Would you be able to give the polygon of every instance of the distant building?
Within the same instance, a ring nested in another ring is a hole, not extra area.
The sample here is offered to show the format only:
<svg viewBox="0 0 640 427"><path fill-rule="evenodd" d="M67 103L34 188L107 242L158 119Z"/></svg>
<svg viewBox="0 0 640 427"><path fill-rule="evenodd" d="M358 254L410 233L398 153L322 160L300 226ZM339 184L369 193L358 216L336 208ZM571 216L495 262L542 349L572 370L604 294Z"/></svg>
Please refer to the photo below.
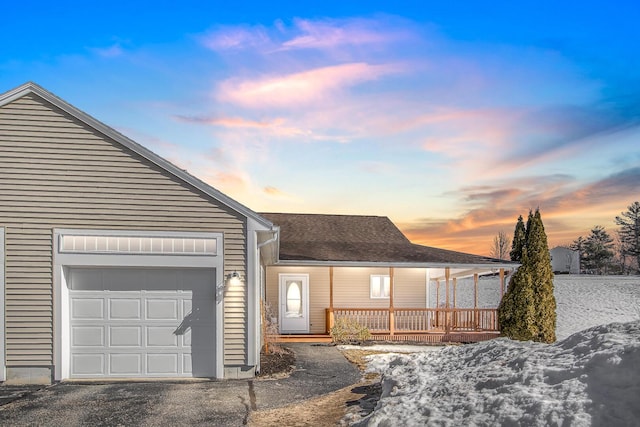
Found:
<svg viewBox="0 0 640 427"><path fill-rule="evenodd" d="M559 273L580 274L580 256L579 251L559 246L550 250L551 258L552 268L555 273Z"/></svg>

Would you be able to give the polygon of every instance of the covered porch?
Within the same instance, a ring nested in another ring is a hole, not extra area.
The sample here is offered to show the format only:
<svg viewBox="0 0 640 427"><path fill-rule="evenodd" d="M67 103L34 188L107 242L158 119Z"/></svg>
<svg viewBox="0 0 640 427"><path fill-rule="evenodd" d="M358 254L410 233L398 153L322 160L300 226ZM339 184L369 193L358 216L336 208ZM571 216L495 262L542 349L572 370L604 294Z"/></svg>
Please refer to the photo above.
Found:
<svg viewBox="0 0 640 427"><path fill-rule="evenodd" d="M330 331L339 319L353 320L368 328L372 335L372 339L378 341L397 341L435 343L459 342L461 343L483 341L497 337L500 332L496 308L480 308L478 303L479 295L478 282L481 275L496 274L499 282L499 299L504 294L506 279L513 270L498 269L491 271L485 268L457 269L447 267L430 270L435 273L427 279L427 302L425 308L409 308L397 305L394 300L394 287L399 285L396 281L396 268L388 267L389 284L389 306L384 308L374 308L352 307L342 304L335 304L334 295L334 267L329 267L329 303L325 310L325 321L324 334L280 334L274 339L285 342L331 342ZM458 307L458 281L462 278L473 279L473 307ZM435 301L429 301L429 293L435 293Z"/></svg>

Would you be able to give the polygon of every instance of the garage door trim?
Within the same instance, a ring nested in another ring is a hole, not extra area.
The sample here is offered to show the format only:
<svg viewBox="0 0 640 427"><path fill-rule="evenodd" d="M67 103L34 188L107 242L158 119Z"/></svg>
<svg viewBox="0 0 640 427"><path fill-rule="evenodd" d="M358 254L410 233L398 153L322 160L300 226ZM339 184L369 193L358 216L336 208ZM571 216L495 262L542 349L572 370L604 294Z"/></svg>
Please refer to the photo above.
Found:
<svg viewBox="0 0 640 427"><path fill-rule="evenodd" d="M222 251L218 251L216 255L208 254L178 254L174 253L152 254L125 252L98 253L87 251L81 253L60 252L60 243L65 235L77 235L139 237L201 239L215 239L217 248L223 248L223 233L166 232L146 231L54 229L54 333L54 380L59 381L70 377L70 342L69 295L66 279L72 267L127 267L202 268L215 269L216 273L215 284L222 284L224 280L224 261ZM224 344L223 298L217 298L215 304L216 329L215 334L216 345L215 354L215 378L223 378L224 372L223 358Z"/></svg>

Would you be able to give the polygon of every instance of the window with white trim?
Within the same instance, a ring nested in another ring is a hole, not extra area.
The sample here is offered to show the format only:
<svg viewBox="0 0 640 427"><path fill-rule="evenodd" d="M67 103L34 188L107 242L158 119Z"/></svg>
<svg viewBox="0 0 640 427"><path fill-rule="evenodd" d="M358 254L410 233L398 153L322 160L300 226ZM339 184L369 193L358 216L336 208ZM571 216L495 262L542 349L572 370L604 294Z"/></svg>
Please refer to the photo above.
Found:
<svg viewBox="0 0 640 427"><path fill-rule="evenodd" d="M390 298L390 275L370 275L370 299L386 299Z"/></svg>
<svg viewBox="0 0 640 427"><path fill-rule="evenodd" d="M60 253L117 253L140 254L167 254L178 255L182 254L191 255L217 255L217 242L215 238L180 237L166 236L122 235L75 235L68 234L60 236Z"/></svg>

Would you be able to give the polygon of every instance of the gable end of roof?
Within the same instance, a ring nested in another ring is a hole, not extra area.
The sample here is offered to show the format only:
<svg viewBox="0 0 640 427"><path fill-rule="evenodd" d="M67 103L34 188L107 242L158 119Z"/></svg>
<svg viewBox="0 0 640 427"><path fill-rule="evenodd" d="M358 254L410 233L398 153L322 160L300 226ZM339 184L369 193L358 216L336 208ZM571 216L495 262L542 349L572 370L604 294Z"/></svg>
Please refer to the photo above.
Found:
<svg viewBox="0 0 640 427"><path fill-rule="evenodd" d="M54 105L95 130L129 149L195 188L199 190L244 216L253 219L262 226L268 229L273 229L273 223L247 207L182 169L143 146L77 108L35 83L29 82L0 95L0 107L10 103L29 94L33 94Z"/></svg>

